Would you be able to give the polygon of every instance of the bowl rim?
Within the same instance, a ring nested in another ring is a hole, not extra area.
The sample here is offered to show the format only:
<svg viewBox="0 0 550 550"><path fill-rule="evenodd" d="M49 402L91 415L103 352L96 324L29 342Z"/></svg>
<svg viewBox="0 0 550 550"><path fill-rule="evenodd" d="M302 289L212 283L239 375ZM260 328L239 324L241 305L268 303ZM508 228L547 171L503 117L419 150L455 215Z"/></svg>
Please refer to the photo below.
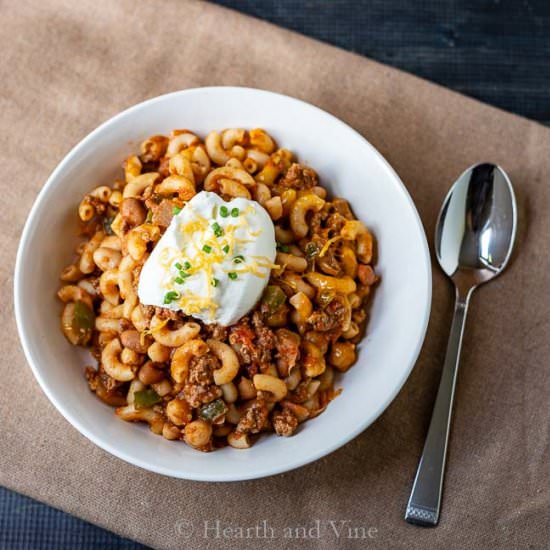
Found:
<svg viewBox="0 0 550 550"><path fill-rule="evenodd" d="M89 133L74 146L57 165L49 176L34 200L21 234L16 257L14 276L14 307L17 330L26 360L42 390L60 414L87 439L105 451L128 463L148 471L174 478L198 481L223 482L256 479L287 472L316 461L342 447L374 423L393 401L404 385L415 365L425 340L431 311L432 293L431 259L426 234L416 206L400 177L386 159L367 139L351 126L330 113L306 101L283 94L258 88L234 86L207 86L179 90L153 97L133 105L112 116ZM33 359L29 343L29 338L23 319L20 281L23 267L23 259L30 245L29 241L34 219L38 216L41 204L55 183L59 175L89 144L99 134L119 120L143 108L175 96L201 94L207 92L245 92L274 97L295 103L300 107L316 111L320 116L327 117L334 123L355 134L374 155L392 178L411 209L416 227L421 237L422 260L427 276L425 281L426 295L420 333L407 367L384 403L369 417L344 436L339 438L317 452L307 453L281 465L272 466L249 473L229 473L211 475L208 471L198 474L172 471L120 449L106 440L99 439L89 432L79 419L66 410L62 402L56 398L41 374L41 369Z"/></svg>

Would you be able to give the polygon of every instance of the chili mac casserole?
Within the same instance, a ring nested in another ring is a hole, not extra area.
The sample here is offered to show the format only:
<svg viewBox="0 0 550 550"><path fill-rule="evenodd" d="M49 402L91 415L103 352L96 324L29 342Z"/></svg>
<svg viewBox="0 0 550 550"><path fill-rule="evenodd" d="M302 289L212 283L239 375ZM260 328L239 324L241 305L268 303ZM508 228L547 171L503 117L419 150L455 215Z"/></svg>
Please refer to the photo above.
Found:
<svg viewBox="0 0 550 550"><path fill-rule="evenodd" d="M63 270L58 297L63 303L61 327L70 344L88 347L99 366L85 370L90 389L123 420L146 422L153 432L171 440L182 440L194 448L205 452L228 444L236 448L248 448L260 432L271 432L290 437L301 423L320 414L339 393L334 387L335 372L345 372L356 361L356 346L365 331L367 302L378 279L373 268L373 237L364 224L355 218L345 199L329 197L314 170L298 163L290 151L278 148L272 137L262 129L245 130L234 128L208 134L203 141L190 130L173 130L169 136L155 135L141 143L139 154L125 159L123 179L90 190L78 207L83 241L77 246L77 260Z"/></svg>

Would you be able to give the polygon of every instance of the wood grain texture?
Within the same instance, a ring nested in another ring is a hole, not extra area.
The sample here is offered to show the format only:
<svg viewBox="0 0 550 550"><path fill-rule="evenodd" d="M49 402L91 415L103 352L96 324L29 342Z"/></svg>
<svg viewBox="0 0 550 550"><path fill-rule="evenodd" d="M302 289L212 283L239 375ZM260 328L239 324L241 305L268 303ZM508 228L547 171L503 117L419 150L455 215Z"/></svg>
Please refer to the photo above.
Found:
<svg viewBox="0 0 550 550"><path fill-rule="evenodd" d="M112 550L146 550L147 547L119 536L87 522L12 491L0 487L0 549L5 550L44 550L77 549L82 550L100 548Z"/></svg>
<svg viewBox="0 0 550 550"><path fill-rule="evenodd" d="M347 0L320 1L279 0L214 0L215 2L396 67L501 108L550 125L550 2L546 0Z"/></svg>

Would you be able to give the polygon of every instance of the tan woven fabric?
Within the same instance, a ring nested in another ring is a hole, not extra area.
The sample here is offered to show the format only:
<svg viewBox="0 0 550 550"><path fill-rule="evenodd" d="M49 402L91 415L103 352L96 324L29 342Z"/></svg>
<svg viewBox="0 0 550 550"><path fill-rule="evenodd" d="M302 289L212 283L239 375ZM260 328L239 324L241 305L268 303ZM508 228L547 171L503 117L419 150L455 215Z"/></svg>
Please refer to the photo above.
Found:
<svg viewBox="0 0 550 550"><path fill-rule="evenodd" d="M2 484L129 537L162 548L255 548L267 545L273 528L272 548L362 548L370 545L385 548L547 548L550 535L550 292L550 186L550 129L499 111L371 61L205 3L172 0L72 1L19 2L3 2L0 41L0 146L3 232L0 242L2 296L1 321L0 480ZM206 484L169 479L134 468L96 448L67 423L42 394L22 355L13 318L12 275L17 244L28 210L47 176L73 145L106 118L135 103L163 93L184 88L216 84L245 85L273 90L305 99L333 113L361 132L384 154L403 179L415 201L431 240L436 214L449 185L466 166L485 159L503 164L516 186L521 224L517 253L506 274L478 292L472 304L458 385L441 526L431 531L407 525L402 518L429 419L443 357L452 309L451 287L435 268L433 312L424 350L414 372L394 403L371 428L333 455L291 473L257 481L226 484ZM354 541L346 530L337 537L338 522L348 520L358 536L370 533L372 539ZM244 541L235 529L225 538L222 527L256 527ZM283 528L314 528L297 542Z"/></svg>

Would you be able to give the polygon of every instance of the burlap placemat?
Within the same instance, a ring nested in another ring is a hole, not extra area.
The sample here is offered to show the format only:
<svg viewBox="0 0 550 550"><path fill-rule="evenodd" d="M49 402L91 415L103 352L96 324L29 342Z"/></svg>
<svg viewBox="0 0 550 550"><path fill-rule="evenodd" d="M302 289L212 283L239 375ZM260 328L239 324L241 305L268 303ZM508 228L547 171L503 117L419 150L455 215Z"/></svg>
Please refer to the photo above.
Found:
<svg viewBox="0 0 550 550"><path fill-rule="evenodd" d="M360 548L372 546L398 548L548 548L550 505L550 370L549 238L550 234L550 130L468 99L379 64L209 4L175 0L4 2L0 38L0 143L3 237L0 241L2 256L1 362L0 483L128 537L162 548L255 548L271 543L273 547ZM301 97L335 114L361 132L386 156L405 182L421 214L428 236L432 235L437 211L449 185L466 166L484 159L503 164L516 186L521 224L516 256L505 275L480 290L472 302L459 380L442 519L438 529L425 530L405 524L402 517L425 434L441 368L451 314L452 290L438 269L434 269L434 299L430 327L421 358L399 397L375 424L347 446L316 463L287 474L245 483L210 484L173 480L132 467L98 449L72 428L46 400L25 363L13 320L12 273L18 239L31 204L52 169L78 140L107 118L134 103L175 89L217 84L248 85ZM312 529L298 540L286 537L304 532L289 530L302 526ZM366 534L366 540L349 538Z"/></svg>

